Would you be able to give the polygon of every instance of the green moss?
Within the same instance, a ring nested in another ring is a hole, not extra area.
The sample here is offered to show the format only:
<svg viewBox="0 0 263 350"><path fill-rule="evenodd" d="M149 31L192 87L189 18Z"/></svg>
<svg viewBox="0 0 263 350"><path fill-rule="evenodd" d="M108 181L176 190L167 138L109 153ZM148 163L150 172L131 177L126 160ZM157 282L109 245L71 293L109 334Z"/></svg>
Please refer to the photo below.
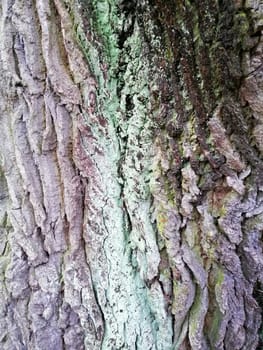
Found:
<svg viewBox="0 0 263 350"><path fill-rule="evenodd" d="M210 337L214 344L217 340L219 335L218 333L220 329L221 323L223 319L223 316L219 309L216 309L213 315L213 317L209 334Z"/></svg>
<svg viewBox="0 0 263 350"><path fill-rule="evenodd" d="M220 217L222 217L226 216L227 212L227 210L225 206L226 205L222 205L219 209L218 213Z"/></svg>
<svg viewBox="0 0 263 350"><path fill-rule="evenodd" d="M6 212L3 216L1 221L0 222L0 227L6 228L10 226L10 224L9 219L7 214Z"/></svg>
<svg viewBox="0 0 263 350"><path fill-rule="evenodd" d="M200 325L200 315L202 312L202 297L201 288L198 286L197 285L195 300L191 308L190 314L189 325L189 332L190 336L195 334L198 333L198 329L201 327L202 329L202 325Z"/></svg>
<svg viewBox="0 0 263 350"><path fill-rule="evenodd" d="M218 269L216 279L216 285L220 286L222 285L224 281L224 275L225 277L224 272L222 269Z"/></svg>
<svg viewBox="0 0 263 350"><path fill-rule="evenodd" d="M233 29L235 33L239 33L236 36L237 39L239 44L241 44L242 47L245 48L245 42L249 34L249 29L250 27L247 15L245 12L239 12L235 15L234 20L234 25Z"/></svg>
<svg viewBox="0 0 263 350"><path fill-rule="evenodd" d="M172 62L173 60L173 52L170 46L168 46L166 50L166 54L165 55L167 62Z"/></svg>
<svg viewBox="0 0 263 350"><path fill-rule="evenodd" d="M175 200L176 194L175 190L168 179L166 177L164 180L164 187L165 193L167 197L168 202L170 205L174 205L175 204Z"/></svg>
<svg viewBox="0 0 263 350"><path fill-rule="evenodd" d="M224 318L224 316L220 310L216 302L216 297L212 302L216 305L212 313L211 311L211 321L209 325L209 328L208 333L212 343L216 343L217 340L219 336L219 332L221 327L221 323ZM224 272L221 268L217 268L217 271L215 277L215 288L219 288L220 289L224 281Z"/></svg>
<svg viewBox="0 0 263 350"><path fill-rule="evenodd" d="M165 211L161 208L160 209L159 213L158 211L157 220L157 227L158 231L161 236L164 236L164 232L166 227L167 221L167 215Z"/></svg>

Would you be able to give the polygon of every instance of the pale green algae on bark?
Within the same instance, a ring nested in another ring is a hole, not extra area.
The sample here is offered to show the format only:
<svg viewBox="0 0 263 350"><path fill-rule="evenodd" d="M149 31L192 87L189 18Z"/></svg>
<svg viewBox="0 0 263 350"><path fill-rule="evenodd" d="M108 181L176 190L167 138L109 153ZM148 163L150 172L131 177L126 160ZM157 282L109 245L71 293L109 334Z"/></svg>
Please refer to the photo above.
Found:
<svg viewBox="0 0 263 350"><path fill-rule="evenodd" d="M81 30L84 30L81 23L77 27L78 39L98 83L96 113L101 113L107 126L107 134L103 134L88 118L84 121L92 129L92 134L97 140L103 155L100 162L98 156L93 154L100 173L100 182L104 189L102 195L104 204L98 202L95 213L99 212L102 204L102 221L99 238L92 238L92 229L87 224L87 234L90 240L87 244L90 248L87 255L97 296L105 321L105 332L102 348L107 349L124 347L133 348L135 343L138 348L172 349L172 317L167 314L167 305L159 283L153 283L149 290L144 282L153 280L158 273L159 251L156 241L156 229L150 214L152 203L149 186L153 154L152 148L154 125L150 117L149 84L149 63L145 54L145 45L142 41L140 29L136 20L117 15L118 8L114 2L93 2L91 26L101 42L98 47L92 42L82 41ZM120 40L114 31L125 31L124 26L132 26L131 34L120 49L117 40ZM97 69L98 63L105 68L105 73ZM103 264L98 265L98 256L103 256Z"/></svg>

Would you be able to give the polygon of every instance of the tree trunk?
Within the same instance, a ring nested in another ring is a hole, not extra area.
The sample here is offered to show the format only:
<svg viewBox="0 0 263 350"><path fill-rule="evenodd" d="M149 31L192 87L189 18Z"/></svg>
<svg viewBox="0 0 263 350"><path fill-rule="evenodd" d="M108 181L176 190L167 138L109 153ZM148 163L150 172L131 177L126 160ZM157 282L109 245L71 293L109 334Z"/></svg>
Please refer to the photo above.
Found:
<svg viewBox="0 0 263 350"><path fill-rule="evenodd" d="M261 349L260 332L263 286L262 272L263 186L262 176L263 124L262 1L218 0L2 0L0 7L0 64L1 70L0 87L1 166L0 179L0 295L0 348L6 350L112 349L163 350L239 350Z"/></svg>

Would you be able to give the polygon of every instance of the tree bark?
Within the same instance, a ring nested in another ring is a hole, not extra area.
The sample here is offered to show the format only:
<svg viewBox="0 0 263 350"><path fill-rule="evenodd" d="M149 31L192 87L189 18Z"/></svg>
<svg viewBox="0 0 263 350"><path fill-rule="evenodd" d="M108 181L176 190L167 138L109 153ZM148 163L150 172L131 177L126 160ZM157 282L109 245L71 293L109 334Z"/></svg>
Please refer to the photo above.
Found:
<svg viewBox="0 0 263 350"><path fill-rule="evenodd" d="M2 0L0 7L0 126L1 130L0 207L0 348L7 350L111 349L194 350L246 350L261 349L262 270L263 188L262 174L263 128L263 75L262 50L263 4L258 0L166 0Z"/></svg>

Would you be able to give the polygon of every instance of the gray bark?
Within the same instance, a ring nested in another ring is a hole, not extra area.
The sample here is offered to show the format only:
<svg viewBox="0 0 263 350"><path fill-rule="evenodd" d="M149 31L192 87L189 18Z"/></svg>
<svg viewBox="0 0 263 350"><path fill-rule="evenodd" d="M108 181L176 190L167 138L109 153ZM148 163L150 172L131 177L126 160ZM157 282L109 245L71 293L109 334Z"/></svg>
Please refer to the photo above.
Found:
<svg viewBox="0 0 263 350"><path fill-rule="evenodd" d="M262 51L263 5L261 1L203 0L196 1L168 0L119 1L114 0L3 0L0 6L0 116L1 142L0 157L0 348L7 350L111 349L194 350L251 350L261 348L262 270L263 189L262 185L263 117L263 74Z"/></svg>

